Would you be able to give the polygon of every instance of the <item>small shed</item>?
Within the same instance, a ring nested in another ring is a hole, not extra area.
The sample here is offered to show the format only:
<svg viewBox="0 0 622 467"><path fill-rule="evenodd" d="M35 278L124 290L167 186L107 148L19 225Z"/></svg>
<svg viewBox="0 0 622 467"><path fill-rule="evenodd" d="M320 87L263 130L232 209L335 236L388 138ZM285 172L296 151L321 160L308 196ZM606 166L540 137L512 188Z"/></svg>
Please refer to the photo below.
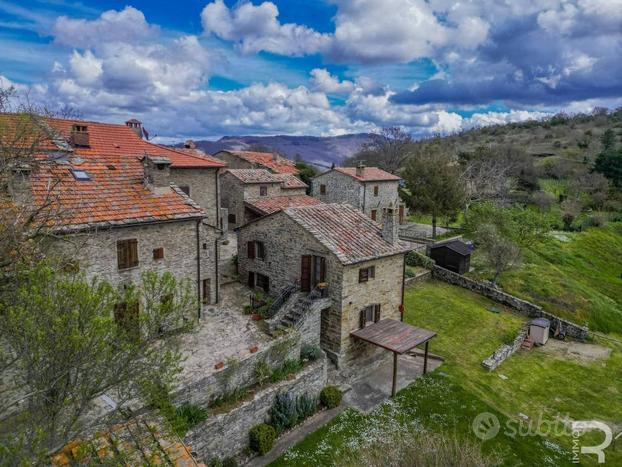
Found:
<svg viewBox="0 0 622 467"><path fill-rule="evenodd" d="M474 248L472 241L467 241L461 238L454 238L445 241L437 242L429 247L429 255L435 262L439 266L459 274L463 274L469 271L470 265L470 257Z"/></svg>
<svg viewBox="0 0 622 467"><path fill-rule="evenodd" d="M529 328L529 335L530 339L534 344L539 345L545 345L549 337L550 321L545 318L538 318L531 321Z"/></svg>

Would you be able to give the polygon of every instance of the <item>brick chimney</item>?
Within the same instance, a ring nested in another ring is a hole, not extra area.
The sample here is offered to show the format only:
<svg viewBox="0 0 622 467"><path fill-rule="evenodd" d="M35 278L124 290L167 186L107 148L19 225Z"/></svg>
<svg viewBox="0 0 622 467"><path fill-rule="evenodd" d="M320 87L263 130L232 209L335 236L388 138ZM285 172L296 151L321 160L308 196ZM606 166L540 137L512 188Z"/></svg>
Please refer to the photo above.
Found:
<svg viewBox="0 0 622 467"><path fill-rule="evenodd" d="M170 191L170 169L171 161L167 157L150 155L145 155L142 160L144 171L144 185L157 194L162 194Z"/></svg>
<svg viewBox="0 0 622 467"><path fill-rule="evenodd" d="M9 193L16 205L30 205L32 202L32 193L30 177L31 173L31 166L24 164L14 168L11 171L11 175L8 186Z"/></svg>
<svg viewBox="0 0 622 467"><path fill-rule="evenodd" d="M361 178L364 177L365 171L365 167L363 163L361 161L358 166L356 168L356 176Z"/></svg>
<svg viewBox="0 0 622 467"><path fill-rule="evenodd" d="M139 120L135 119L131 119L125 122L125 123L127 127L131 128L134 133L140 138L142 139L143 137L142 123Z"/></svg>
<svg viewBox="0 0 622 467"><path fill-rule="evenodd" d="M382 236L384 240L393 245L397 243L399 239L398 234L398 228L397 211L391 204L385 211L383 222L382 231Z"/></svg>
<svg viewBox="0 0 622 467"><path fill-rule="evenodd" d="M184 144L184 148L189 149L196 149L196 145L194 141L190 139L187 139Z"/></svg>
<svg viewBox="0 0 622 467"><path fill-rule="evenodd" d="M74 147L90 147L89 137L88 126L83 124L75 124L72 126L71 139L71 145Z"/></svg>

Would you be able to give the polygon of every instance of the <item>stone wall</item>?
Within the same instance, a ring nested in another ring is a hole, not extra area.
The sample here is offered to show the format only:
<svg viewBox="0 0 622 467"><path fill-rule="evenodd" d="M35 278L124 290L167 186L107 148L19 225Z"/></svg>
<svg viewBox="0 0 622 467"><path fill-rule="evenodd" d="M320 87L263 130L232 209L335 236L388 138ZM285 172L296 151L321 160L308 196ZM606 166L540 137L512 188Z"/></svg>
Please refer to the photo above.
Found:
<svg viewBox="0 0 622 467"><path fill-rule="evenodd" d="M545 318L551 321L551 332L559 327L567 335L579 339L586 339L588 336L588 328L576 324L547 312L540 307L532 303L509 294L489 284L482 282L454 273L439 266L435 266L433 270L433 277L440 280L468 289L500 303L510 307L531 318Z"/></svg>
<svg viewBox="0 0 622 467"><path fill-rule="evenodd" d="M298 373L293 379L289 379L273 385L255 394L251 400L243 401L241 405L226 413L212 416L206 421L190 430L184 438L184 442L191 447L201 460L206 461L214 457L222 458L236 455L248 447L249 441L249 430L254 426L260 423L269 421L269 413L277 394L288 392L295 396L306 394L310 396L317 396L321 390L327 383L327 362L324 357L319 360L310 364Z"/></svg>
<svg viewBox="0 0 622 467"><path fill-rule="evenodd" d="M229 393L234 389L252 386L258 382L256 371L257 365L264 360L273 370L282 365L285 360L300 359L301 340L298 332L292 332L276 340L272 345L252 354L249 354L242 359L234 362L227 362L224 368L216 371L193 383L178 389L173 395L175 402L179 404L186 402L201 406L206 406L213 400Z"/></svg>
<svg viewBox="0 0 622 467"><path fill-rule="evenodd" d="M371 211L376 209L376 220L380 223L384 223L384 216L383 209L391 207L397 211L399 204L401 204L398 192L399 185L397 181L372 181L364 183L363 195L364 195L362 211L371 218ZM374 196L374 187L378 186L378 196Z"/></svg>
<svg viewBox="0 0 622 467"><path fill-rule="evenodd" d="M428 270L418 272L415 276L411 277L406 277L404 280L404 286L407 288L415 286L417 284L430 280L432 277L432 271Z"/></svg>
<svg viewBox="0 0 622 467"><path fill-rule="evenodd" d="M52 249L58 253L79 260L81 270L88 279L96 278L107 281L116 286L132 283L139 284L141 280L141 273L145 271L170 272L179 279L191 279L193 287L197 288L197 256L196 219L186 221L165 222L99 230L84 233L68 235L62 239L53 241ZM216 270L215 259L215 240L217 236L214 229L201 224L199 230L199 247L201 271L201 279L211 279L211 301L215 299ZM117 240L137 239L138 259L138 267L119 270L117 258ZM164 258L156 260L152 257L155 248L164 248Z"/></svg>
<svg viewBox="0 0 622 467"><path fill-rule="evenodd" d="M188 186L190 189L189 197L194 201L206 212L207 216L206 222L213 226L219 227L219 220L217 216L217 208L220 202L217 198L217 192L216 185L218 181L217 168L207 168L199 169L195 168L189 169L171 168L170 173L170 181L179 186Z"/></svg>
<svg viewBox="0 0 622 467"><path fill-rule="evenodd" d="M493 354L482 362L482 366L489 371L493 371L495 369L506 359L518 350L528 336L528 325L525 325L521 330L514 340L511 345L503 345L496 350Z"/></svg>
<svg viewBox="0 0 622 467"><path fill-rule="evenodd" d="M347 203L358 209L362 209L363 199L363 191L362 184L353 178L335 170L331 170L320 175L311 180L311 195L323 202L328 203ZM326 185L326 193L321 195L320 188L321 185Z"/></svg>

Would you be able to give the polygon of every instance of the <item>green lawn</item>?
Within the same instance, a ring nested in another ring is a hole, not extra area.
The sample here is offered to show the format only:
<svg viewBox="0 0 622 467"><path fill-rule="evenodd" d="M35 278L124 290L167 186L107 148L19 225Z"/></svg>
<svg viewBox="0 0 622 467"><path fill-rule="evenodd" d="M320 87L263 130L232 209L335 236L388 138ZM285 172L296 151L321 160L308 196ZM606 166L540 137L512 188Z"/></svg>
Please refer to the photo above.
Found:
<svg viewBox="0 0 622 467"><path fill-rule="evenodd" d="M503 274L499 282L504 290L538 304L548 311L581 324L587 323L592 330L607 332L622 332L622 223L611 223L604 227L593 228L577 233L562 233L556 237L552 237L542 244L525 251L522 266Z"/></svg>
<svg viewBox="0 0 622 467"><path fill-rule="evenodd" d="M577 420L592 419L619 422L622 418L622 349L616 346L608 359L589 363L581 363L550 351L553 346L515 354L494 372L489 373L480 366L481 361L505 341L514 336L526 320L501 306L466 290L440 282L428 282L406 290L406 322L438 331L438 336L431 341L430 351L445 356L446 362L436 371L400 392L398 398L365 415L349 410L324 427L308 437L276 461L273 465L342 465L357 450L376 439L384 439L396 432L418 426L427 430L472 440L471 423L476 414L486 411L494 413L501 419L502 427L519 425L520 413L528 415L534 428L541 414L543 421L553 421L565 415ZM508 465L570 465L571 438L567 437L514 436L502 428L501 433L491 440L482 444L483 452L500 452ZM607 462L622 462L622 451L607 452ZM586 444L597 444L592 435L585 435ZM583 462L590 464L592 459L581 458Z"/></svg>

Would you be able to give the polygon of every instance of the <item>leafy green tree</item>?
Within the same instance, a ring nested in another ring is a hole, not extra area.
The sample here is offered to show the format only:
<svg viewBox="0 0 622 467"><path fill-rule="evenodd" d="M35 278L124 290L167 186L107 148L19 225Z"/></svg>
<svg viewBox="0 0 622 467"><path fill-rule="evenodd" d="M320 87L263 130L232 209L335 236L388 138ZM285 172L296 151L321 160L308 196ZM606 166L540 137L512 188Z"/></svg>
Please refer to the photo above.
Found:
<svg viewBox="0 0 622 467"><path fill-rule="evenodd" d="M410 157L408 164L402 175L409 193L409 201L412 209L432 215L433 238L436 238L437 218L444 216L452 216L464 206L466 194L464 185L461 179L461 172L458 164L453 161L447 154L443 152L438 144L432 143L422 147L420 151Z"/></svg>
<svg viewBox="0 0 622 467"><path fill-rule="evenodd" d="M475 240L478 245L485 252L483 256L487 265L493 272L492 283L496 284L500 275L518 264L521 257L521 248L509 238L499 231L498 227L494 224L481 224L474 235Z"/></svg>
<svg viewBox="0 0 622 467"><path fill-rule="evenodd" d="M603 151L597 156L593 170L602 174L609 179L610 179L614 186L618 188L622 188L622 149Z"/></svg>
<svg viewBox="0 0 622 467"><path fill-rule="evenodd" d="M21 271L14 292L1 297L0 310L0 341L3 345L0 357L0 378L7 383L0 390L0 458L7 459L14 465L35 462L34 456L58 448L79 433L96 397L105 393L121 407L128 401L143 398L143 387L156 381L161 387L171 387L180 368L181 355L179 345L178 332L187 330L193 325L197 307L190 282L176 280L171 274L143 273L140 285L120 291L103 281L87 281L83 275L61 273L45 262L30 269Z"/></svg>
<svg viewBox="0 0 622 467"><path fill-rule="evenodd" d="M614 131L610 128L605 131L601 137L601 141L602 147L603 152L606 152L614 150L616 145L616 137Z"/></svg>
<svg viewBox="0 0 622 467"><path fill-rule="evenodd" d="M309 186L311 185L311 179L317 175L317 170L312 166L303 161L297 161L295 165L299 172L299 176L301 180Z"/></svg>

